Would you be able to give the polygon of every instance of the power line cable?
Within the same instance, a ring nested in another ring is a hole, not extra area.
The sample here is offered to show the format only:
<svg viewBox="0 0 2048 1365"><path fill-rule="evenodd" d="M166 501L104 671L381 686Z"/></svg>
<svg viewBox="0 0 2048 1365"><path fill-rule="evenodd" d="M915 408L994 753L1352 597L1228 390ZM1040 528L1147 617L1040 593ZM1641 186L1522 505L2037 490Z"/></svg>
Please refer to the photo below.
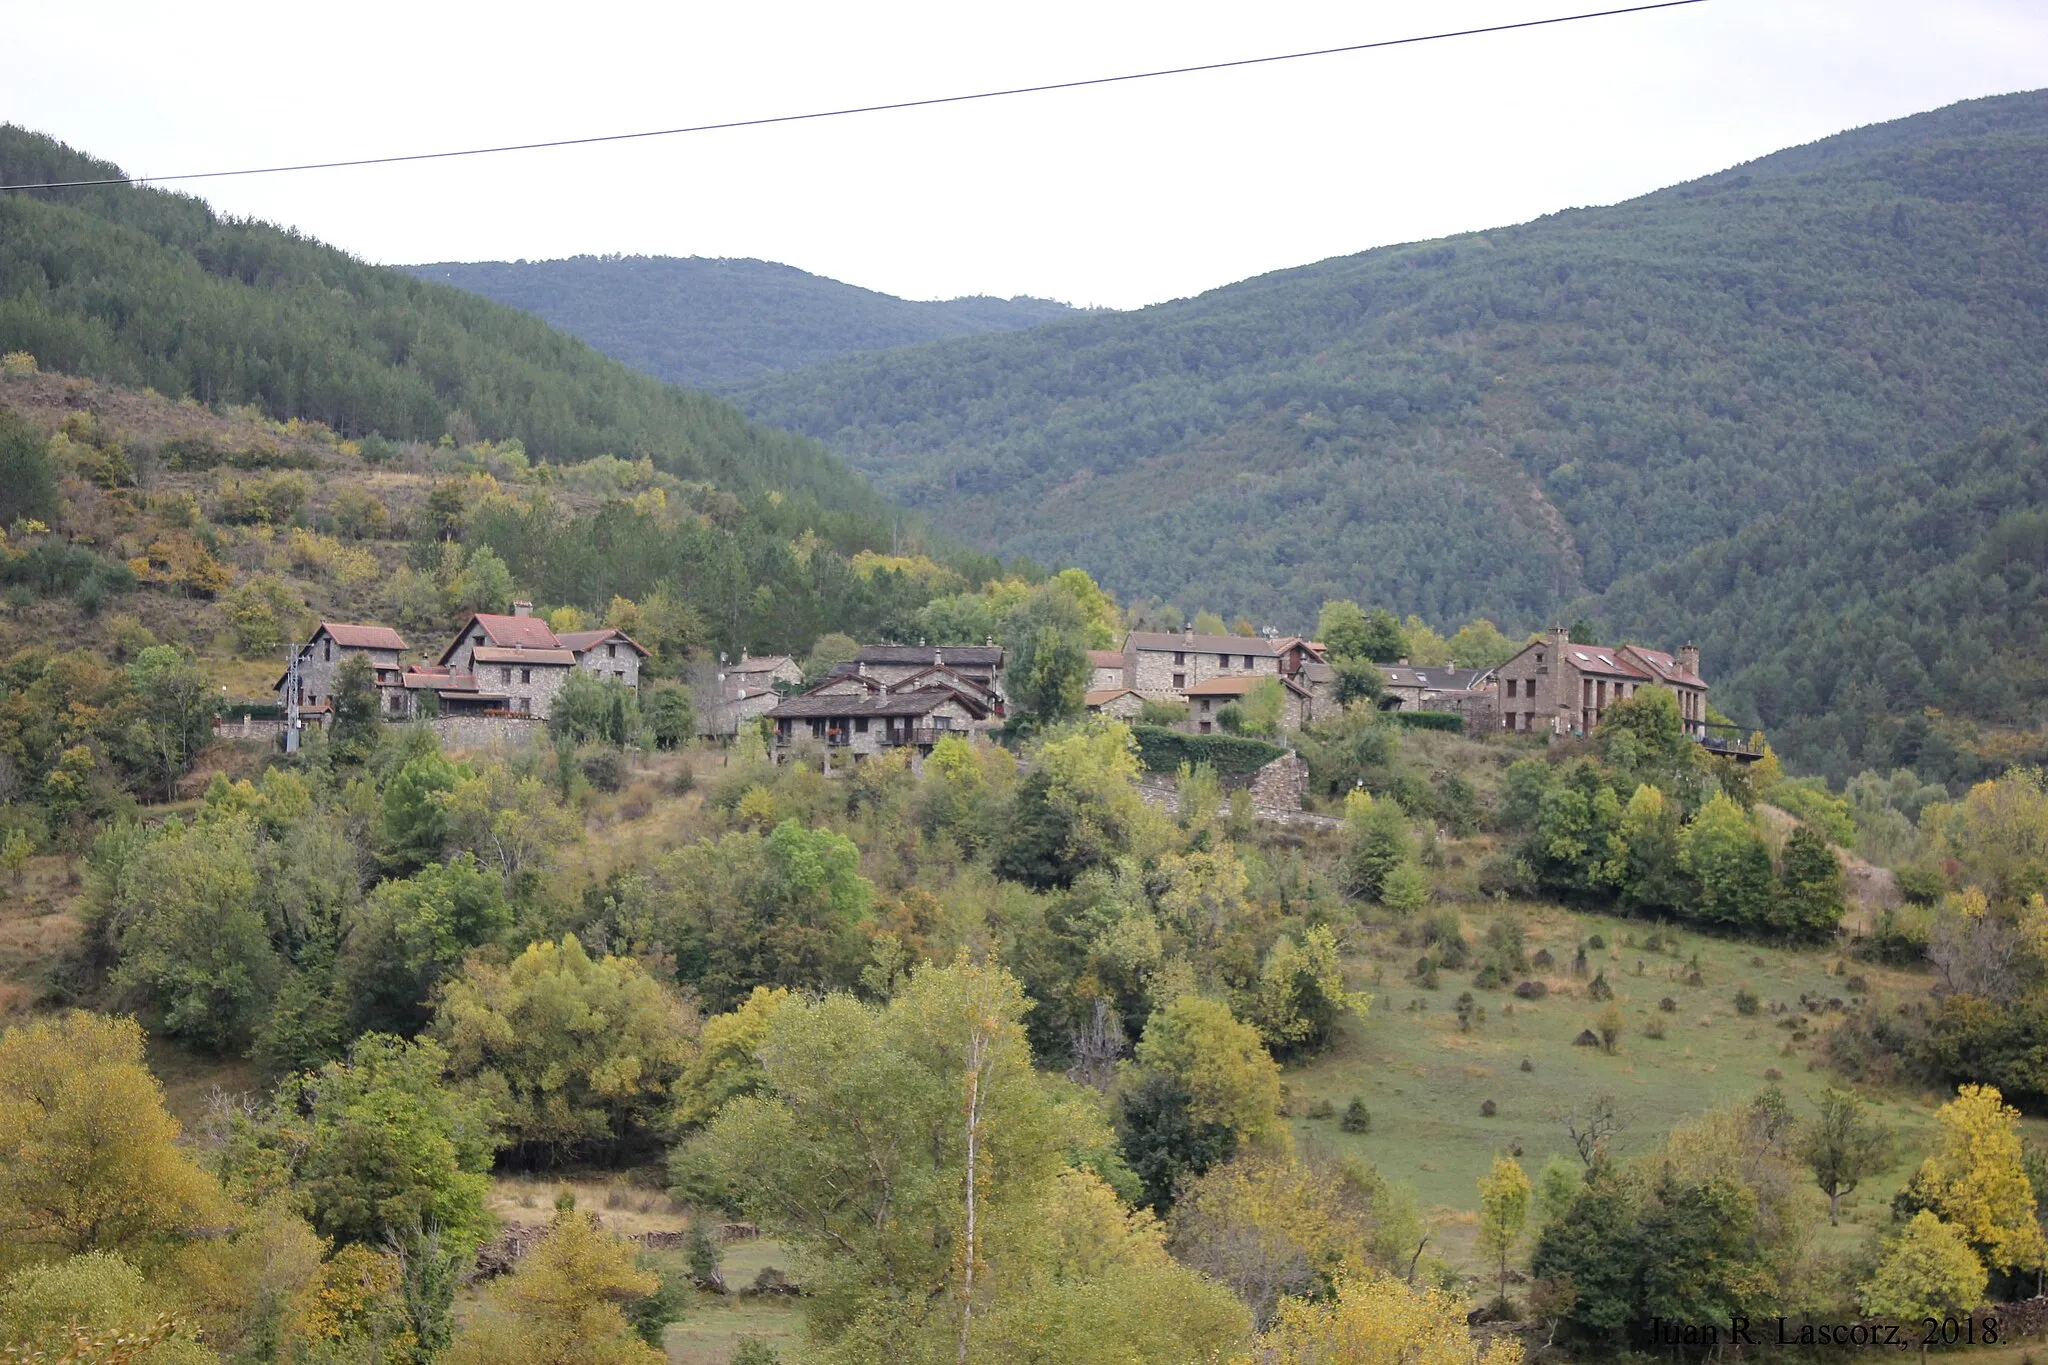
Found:
<svg viewBox="0 0 2048 1365"><path fill-rule="evenodd" d="M49 190L114 185L136 185L384 165L628 141L774 125L987 100L1202 73L1556 25L1699 4L1706 0L1660 0L1654 3L1306 51L995 90L655 130L465 149L173 175L108 177L93 179L0 185L0 191Z"/></svg>

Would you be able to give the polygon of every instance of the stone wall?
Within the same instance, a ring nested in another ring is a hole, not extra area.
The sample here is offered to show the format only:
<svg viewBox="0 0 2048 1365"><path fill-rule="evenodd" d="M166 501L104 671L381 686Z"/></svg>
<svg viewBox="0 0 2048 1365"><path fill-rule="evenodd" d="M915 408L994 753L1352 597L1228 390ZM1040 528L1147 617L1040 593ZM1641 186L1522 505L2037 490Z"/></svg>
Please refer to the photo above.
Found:
<svg viewBox="0 0 2048 1365"><path fill-rule="evenodd" d="M1297 754L1290 751L1265 766L1252 775L1248 788L1256 809L1299 812L1303 807L1309 784L1308 764Z"/></svg>
<svg viewBox="0 0 2048 1365"><path fill-rule="evenodd" d="M600 679L621 682L628 686L637 688L640 682L641 657L629 646L613 641L597 644L580 657L577 665Z"/></svg>
<svg viewBox="0 0 2048 1365"><path fill-rule="evenodd" d="M431 718L424 722L445 749L475 749L498 744L522 746L544 741L548 732L545 722L537 718L508 716L446 715Z"/></svg>

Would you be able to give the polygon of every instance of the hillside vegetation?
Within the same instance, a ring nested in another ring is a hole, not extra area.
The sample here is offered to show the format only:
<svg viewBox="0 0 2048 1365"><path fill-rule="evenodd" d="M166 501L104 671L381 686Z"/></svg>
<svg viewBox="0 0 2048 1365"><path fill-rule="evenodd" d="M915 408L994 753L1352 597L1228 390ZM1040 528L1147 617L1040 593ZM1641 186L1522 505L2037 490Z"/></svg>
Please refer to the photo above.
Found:
<svg viewBox="0 0 2048 1365"><path fill-rule="evenodd" d="M221 219L196 198L152 189L115 186L12 194L0 198L0 352L31 352L44 367L215 404L254 404L271 418L316 420L347 437L520 441L534 459L649 458L665 473L746 493L776 489L885 524L887 514L866 486L812 442L755 425L724 401L663 385L516 310L369 264L270 223ZM114 176L119 168L12 125L0 125L0 177L16 183Z"/></svg>
<svg viewBox="0 0 2048 1365"><path fill-rule="evenodd" d="M717 390L845 355L974 334L1016 330L1072 315L1070 306L1046 299L973 297L915 302L826 278L786 265L750 259L580 255L559 261L447 262L405 267L420 278L446 283L535 314L607 355L669 383Z"/></svg>
<svg viewBox="0 0 2048 1365"><path fill-rule="evenodd" d="M1842 135L1613 207L1570 211L1517 226L1324 261L1131 313L1089 315L1033 329L844 359L735 391L755 416L822 438L896 498L987 549L1080 563L1120 594L1301 625L1322 598L1360 596L1448 623L1478 613L1529 628L1571 601L1862 474L2048 409L2048 236L2048 93L1985 99Z"/></svg>
<svg viewBox="0 0 2048 1365"><path fill-rule="evenodd" d="M1954 784L2048 757L2041 731L2048 676L2048 418L2019 430L1991 431L1931 457L1888 464L1841 488L1794 505L1659 568L1623 580L1587 609L1616 629L1665 639L1690 634L1714 662L1715 704L1733 717L1767 727L1776 749L1797 766L1841 782L1863 768L1915 768L1932 779Z"/></svg>

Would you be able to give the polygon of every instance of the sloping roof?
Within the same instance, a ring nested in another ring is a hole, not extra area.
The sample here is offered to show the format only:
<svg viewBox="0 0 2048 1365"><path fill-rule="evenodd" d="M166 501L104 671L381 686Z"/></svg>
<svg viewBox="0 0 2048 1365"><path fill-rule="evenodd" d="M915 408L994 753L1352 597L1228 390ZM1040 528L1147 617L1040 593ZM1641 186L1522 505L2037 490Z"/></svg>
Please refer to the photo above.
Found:
<svg viewBox="0 0 2048 1365"><path fill-rule="evenodd" d="M314 635L324 632L338 645L347 648L390 650L402 651L408 646L394 629L385 626L328 622L322 621Z"/></svg>
<svg viewBox="0 0 2048 1365"><path fill-rule="evenodd" d="M1301 685L1290 679L1276 678L1272 675L1224 675L1211 678L1182 689L1182 695L1193 697L1242 696L1258 683L1269 680L1278 682L1284 687L1304 696L1310 695Z"/></svg>
<svg viewBox="0 0 2048 1365"><path fill-rule="evenodd" d="M1651 674L1627 658L1618 647L1567 644L1562 647L1569 662L1584 672L1600 673L1632 679L1655 680Z"/></svg>
<svg viewBox="0 0 2048 1365"><path fill-rule="evenodd" d="M1084 693L1084 704L1089 708L1097 708L1117 698L1127 694L1142 697L1135 689L1124 687L1090 690Z"/></svg>
<svg viewBox="0 0 2048 1365"><path fill-rule="evenodd" d="M1494 670L1488 669L1464 669L1448 666L1431 666L1415 667L1399 665L1381 665L1380 670L1390 685L1401 687L1415 687L1438 690L1468 690Z"/></svg>
<svg viewBox="0 0 2048 1365"><path fill-rule="evenodd" d="M1256 657L1277 657L1279 651L1274 642L1261 637L1194 635L1184 633L1132 631L1126 640L1140 649L1188 651L1248 655Z"/></svg>
<svg viewBox="0 0 2048 1365"><path fill-rule="evenodd" d="M1112 650L1089 650L1088 655L1089 662L1093 668L1113 668L1120 669L1124 666L1125 658L1121 652Z"/></svg>
<svg viewBox="0 0 2048 1365"><path fill-rule="evenodd" d="M558 666L573 667L576 662L576 655L571 650L558 648L513 648L478 646L473 652L473 659L478 663Z"/></svg>
<svg viewBox="0 0 2048 1365"><path fill-rule="evenodd" d="M1338 675L1336 667L1320 660L1312 660L1302 665L1301 676L1311 682L1320 683L1329 683L1337 681Z"/></svg>
<svg viewBox="0 0 2048 1365"><path fill-rule="evenodd" d="M481 692L475 673L460 673L437 667L420 667L407 669L400 682L408 689L472 694L482 699L500 699L504 694Z"/></svg>
<svg viewBox="0 0 2048 1365"><path fill-rule="evenodd" d="M912 691L924 687L952 687L992 703L995 695L989 688L977 680L955 672L949 664L922 669L886 686L892 691Z"/></svg>
<svg viewBox="0 0 2048 1365"><path fill-rule="evenodd" d="M1704 689L1708 686L1703 679L1681 667L1672 655L1630 643L1621 647L1641 666L1645 667L1661 681Z"/></svg>
<svg viewBox="0 0 2048 1365"><path fill-rule="evenodd" d="M1005 657L1002 647L967 645L913 645L877 644L863 646L855 657L858 662L887 665L931 665L936 662L952 665L980 667L1000 667Z"/></svg>
<svg viewBox="0 0 2048 1365"><path fill-rule="evenodd" d="M975 700L948 689L925 689L914 692L857 697L797 695L787 699L767 713L771 718L782 719L885 717L926 715L947 702L960 702L971 710L978 708Z"/></svg>
<svg viewBox="0 0 2048 1365"><path fill-rule="evenodd" d="M598 645L610 642L623 643L645 658L651 653L622 631L612 628L602 628L595 630L562 633L556 637L560 646L578 654L587 652Z"/></svg>
<svg viewBox="0 0 2048 1365"><path fill-rule="evenodd" d="M465 620L437 661L444 664L454 655L475 628L483 629L486 646L552 649L560 647L556 636L544 620L539 617L476 613Z"/></svg>
<svg viewBox="0 0 2048 1365"><path fill-rule="evenodd" d="M789 655L774 655L770 656L746 657L723 666L725 672L732 673L772 673L786 667L801 670L801 666Z"/></svg>

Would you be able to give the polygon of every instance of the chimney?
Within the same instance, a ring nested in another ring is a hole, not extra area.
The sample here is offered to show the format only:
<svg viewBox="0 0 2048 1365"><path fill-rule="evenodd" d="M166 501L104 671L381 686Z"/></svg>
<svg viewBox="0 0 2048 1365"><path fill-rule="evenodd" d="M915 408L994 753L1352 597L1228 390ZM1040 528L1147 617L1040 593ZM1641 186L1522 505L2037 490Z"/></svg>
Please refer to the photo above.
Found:
<svg viewBox="0 0 2048 1365"><path fill-rule="evenodd" d="M856 660L856 675L865 678L868 674L868 664L863 660Z"/></svg>
<svg viewBox="0 0 2048 1365"><path fill-rule="evenodd" d="M933 667L938 668L943 667L943 658L940 650L934 648L933 655Z"/></svg>
<svg viewBox="0 0 2048 1365"><path fill-rule="evenodd" d="M1397 666L1409 667L1410 659L1406 656L1402 656L1397 658L1396 662Z"/></svg>
<svg viewBox="0 0 2048 1365"><path fill-rule="evenodd" d="M1184 643L1191 644L1194 637L1191 622L1184 627Z"/></svg>
<svg viewBox="0 0 2048 1365"><path fill-rule="evenodd" d="M1697 647L1688 641L1677 651L1676 660L1679 668L1695 677L1700 677L1700 653Z"/></svg>
<svg viewBox="0 0 2048 1365"><path fill-rule="evenodd" d="M533 604L525 599L512 602L512 614L516 617L528 617L532 616Z"/></svg>

